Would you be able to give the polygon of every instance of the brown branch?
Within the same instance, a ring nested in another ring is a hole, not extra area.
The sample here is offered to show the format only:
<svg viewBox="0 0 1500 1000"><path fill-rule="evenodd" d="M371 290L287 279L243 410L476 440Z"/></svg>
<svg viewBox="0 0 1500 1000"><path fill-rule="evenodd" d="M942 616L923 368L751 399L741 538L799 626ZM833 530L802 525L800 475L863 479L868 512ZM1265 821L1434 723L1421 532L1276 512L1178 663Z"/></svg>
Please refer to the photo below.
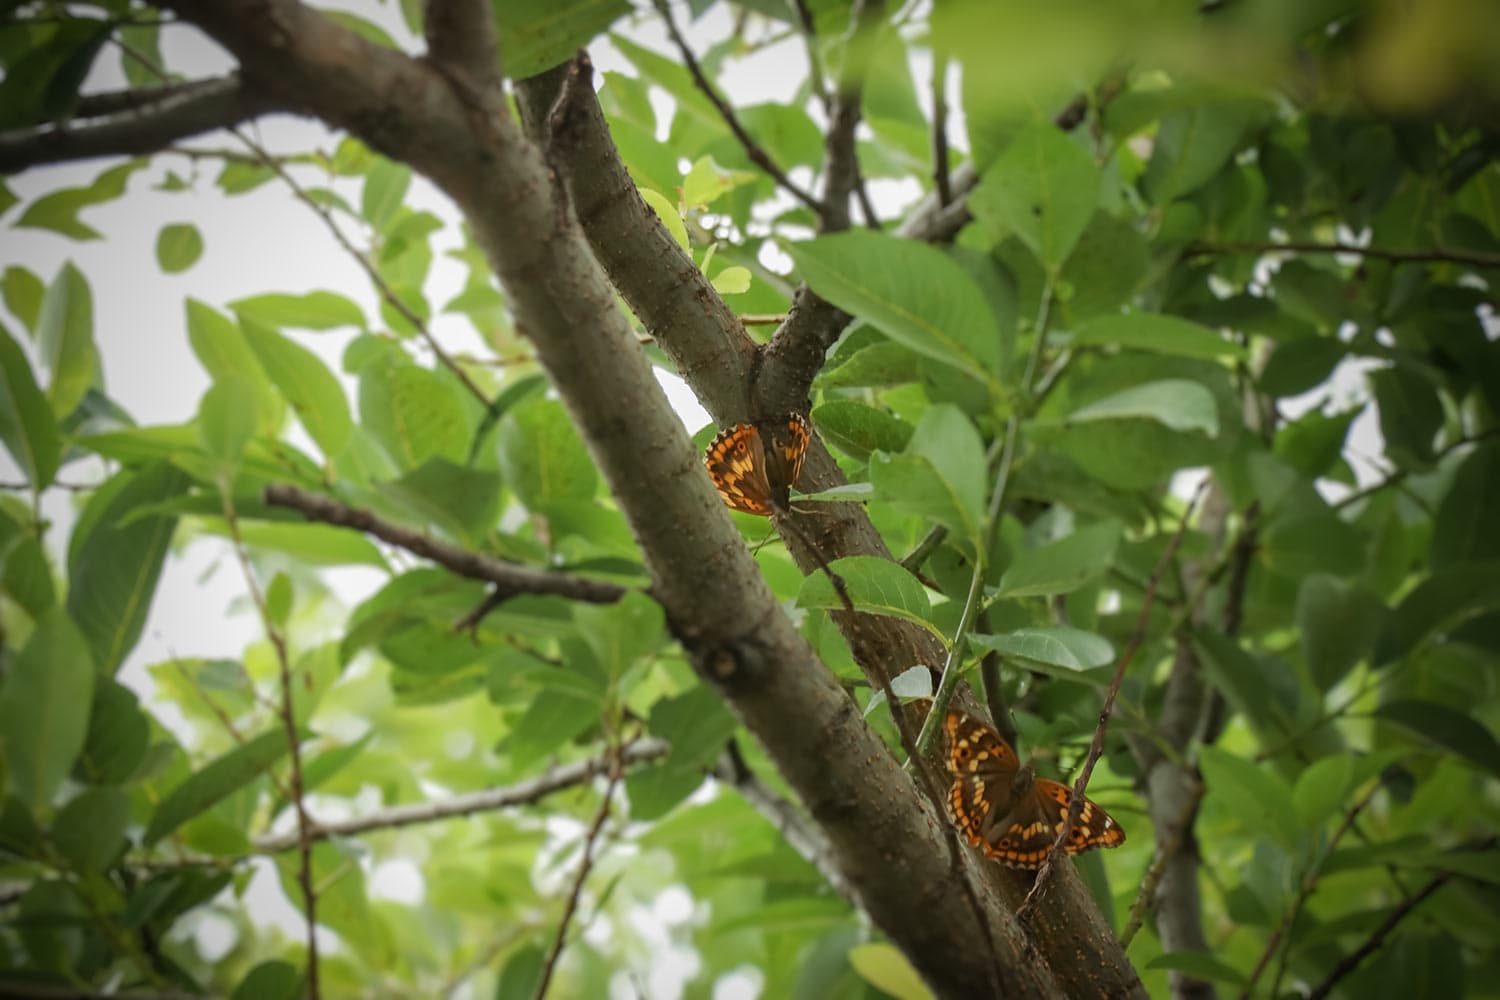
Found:
<svg viewBox="0 0 1500 1000"><path fill-rule="evenodd" d="M263 493L267 505L286 507L297 510L309 519L337 526L353 528L436 563L465 578L489 582L514 594L551 594L589 603L606 604L617 602L628 591L624 586L507 562L431 538L419 532L392 524L363 509L351 507L331 498L308 492L287 484L271 484Z"/></svg>
<svg viewBox="0 0 1500 1000"><path fill-rule="evenodd" d="M832 102L830 91L824 76L816 48L816 32L813 16L806 0L795 0L793 7L808 51L809 75L813 92L819 99L825 111L831 114Z"/></svg>
<svg viewBox="0 0 1500 1000"><path fill-rule="evenodd" d="M855 133L862 114L862 88L868 65L867 47L884 9L883 0L855 0L850 9L850 24L845 42L845 55L829 110L830 123L825 138L823 208L819 223L819 232L828 233L848 229L850 222L849 200L851 193L858 192L867 224L878 230L879 224L864 188L858 162Z"/></svg>
<svg viewBox="0 0 1500 1000"><path fill-rule="evenodd" d="M1050 873L1060 849L1070 835L1081 813L1088 781L1103 751L1104 739L1115 700L1126 672L1134 656L1144 642L1149 621L1149 616L1161 578L1172 561L1189 525L1194 510L1208 482L1204 480L1186 504L1179 524L1151 575L1132 636L1120 656L1106 696L1083 768L1071 791L1070 806L1032 886L1016 915L1021 922L1027 919Z"/></svg>
<svg viewBox="0 0 1500 1000"><path fill-rule="evenodd" d="M786 191L822 218L828 207L813 195L795 183L745 129L735 113L709 81L672 15L667 0L654 0L654 4L696 85L712 104L740 144L749 159L758 166Z"/></svg>
<svg viewBox="0 0 1500 1000"><path fill-rule="evenodd" d="M345 837L468 816L536 802L560 790L583 784L609 769L612 761L606 755L549 768L540 775L506 786L458 796L439 801L394 806L360 817L324 822L314 821L309 830L310 840L319 841L332 837ZM618 754L622 767L657 760L665 756L670 748L666 742L652 738L627 743ZM256 837L251 843L258 854L278 854L297 846L296 834L290 832Z"/></svg>
<svg viewBox="0 0 1500 1000"><path fill-rule="evenodd" d="M423 0L423 29L428 48L428 58L448 72L458 74L470 88L499 87L499 53L493 23L493 12L489 3L475 0Z"/></svg>
<svg viewBox="0 0 1500 1000"><path fill-rule="evenodd" d="M35 166L109 156L151 154L182 139L240 123L286 107L236 75L225 77L105 95L83 101L100 119L79 125L58 123L0 133L0 174L16 173ZM104 109L117 105L118 113L108 114Z"/></svg>
<svg viewBox="0 0 1500 1000"><path fill-rule="evenodd" d="M297 877L303 896L303 907L306 924L307 965L306 970L308 997L312 1000L320 1000L319 959L317 939L317 898L312 877L312 853L311 822L306 808L299 733L295 718L291 672L285 636L273 619L244 548L237 516L225 480L220 489L223 512L227 522L236 556L267 636L276 654L281 695L279 713L288 744L290 768L290 794L296 813L296 846L299 854Z"/></svg>
<svg viewBox="0 0 1500 1000"><path fill-rule="evenodd" d="M947 53L935 44L932 52L933 64L931 84L931 94L933 105L932 139L934 190L939 208L947 208L954 200L950 179L949 152L946 127L948 112L946 94L946 77L949 63Z"/></svg>
<svg viewBox="0 0 1500 1000"><path fill-rule="evenodd" d="M611 809L611 800L621 778L622 770L618 751L611 750L608 779L599 809L585 836L579 869L573 882L553 943L547 956L534 995L534 1000L544 1000L566 940L568 928L577 909L583 886L594 864L594 850Z"/></svg>
<svg viewBox="0 0 1500 1000"><path fill-rule="evenodd" d="M1425 249L1402 249L1373 246L1361 246L1340 242L1288 241L1284 242L1201 242L1190 244L1186 251L1188 255L1223 255L1279 253L1331 255L1345 254L1400 263L1410 262L1453 263L1485 268L1500 268L1500 254L1437 248Z"/></svg>

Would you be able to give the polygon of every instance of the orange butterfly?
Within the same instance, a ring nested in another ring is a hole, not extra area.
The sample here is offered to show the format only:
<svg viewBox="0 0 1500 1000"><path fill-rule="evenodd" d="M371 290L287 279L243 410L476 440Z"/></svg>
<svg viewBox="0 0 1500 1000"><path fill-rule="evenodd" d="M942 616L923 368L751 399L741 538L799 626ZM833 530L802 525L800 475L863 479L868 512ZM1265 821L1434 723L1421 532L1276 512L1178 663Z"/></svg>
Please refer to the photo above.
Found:
<svg viewBox="0 0 1500 1000"><path fill-rule="evenodd" d="M1022 767L1013 749L990 724L950 708L945 716L943 732L947 768L954 781L947 802L950 814L971 845L981 848L986 856L1015 868L1039 869L1064 821L1073 793L1069 786L1033 775L1029 767ZM1097 847L1113 848L1125 843L1125 831L1097 804L1085 797L1082 810L1062 850L1074 855Z"/></svg>
<svg viewBox="0 0 1500 1000"><path fill-rule="evenodd" d="M788 511L790 490L799 477L811 436L808 419L800 413L792 413L783 418L758 424L740 424L719 433L708 447L704 458L709 473L724 502L733 509L760 516L784 514Z"/></svg>

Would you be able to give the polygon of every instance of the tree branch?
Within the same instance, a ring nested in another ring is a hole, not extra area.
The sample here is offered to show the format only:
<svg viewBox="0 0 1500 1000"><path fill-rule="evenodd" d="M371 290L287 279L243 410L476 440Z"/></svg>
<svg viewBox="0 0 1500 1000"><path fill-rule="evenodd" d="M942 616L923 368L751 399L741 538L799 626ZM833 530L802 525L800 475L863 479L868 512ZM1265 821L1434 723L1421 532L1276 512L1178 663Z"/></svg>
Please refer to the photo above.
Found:
<svg viewBox="0 0 1500 1000"><path fill-rule="evenodd" d="M335 821L313 821L309 830L310 840L319 841L334 837L345 837L468 816L536 802L562 789L583 784L607 770L610 764L608 756L600 756L551 768L537 776L506 786L458 796L440 801L396 806L376 811L365 816ZM658 760L671 749L665 741L649 738L627 743L619 752L621 767ZM259 854L277 854L297 847L296 832L257 836L251 843Z"/></svg>
<svg viewBox="0 0 1500 1000"><path fill-rule="evenodd" d="M749 158L793 197L824 219L829 207L792 180L746 130L733 110L710 83L697 59L680 30L666 0L654 0L654 4L697 87L713 105Z"/></svg>
<svg viewBox="0 0 1500 1000"><path fill-rule="evenodd" d="M296 509L309 519L337 526L353 528L436 563L465 578L488 582L511 596L522 594L549 594L589 603L606 604L617 602L628 591L624 586L507 562L431 538L422 533L387 522L367 510L348 506L334 499L305 491L288 484L271 484L263 493L267 505Z"/></svg>
<svg viewBox="0 0 1500 1000"><path fill-rule="evenodd" d="M1452 263L1490 269L1500 268L1500 254L1436 248L1426 249L1404 249L1362 246L1339 242L1328 243L1313 241L1288 241L1284 242L1259 242L1193 243L1187 249L1187 255L1223 255L1279 253L1328 255L1341 254L1385 260L1397 263L1413 262Z"/></svg>
<svg viewBox="0 0 1500 1000"><path fill-rule="evenodd" d="M34 166L67 162L105 156L150 154L187 137L231 126L274 111L291 109L248 84L237 74L226 77L85 97L81 106L103 117L85 124L54 124L0 133L0 173L16 173Z"/></svg>
<svg viewBox="0 0 1500 1000"><path fill-rule="evenodd" d="M449 72L465 78L467 85L474 88L490 88L500 86L500 56L494 24L494 13L490 4L481 0L423 0L423 28L428 47L428 58Z"/></svg>

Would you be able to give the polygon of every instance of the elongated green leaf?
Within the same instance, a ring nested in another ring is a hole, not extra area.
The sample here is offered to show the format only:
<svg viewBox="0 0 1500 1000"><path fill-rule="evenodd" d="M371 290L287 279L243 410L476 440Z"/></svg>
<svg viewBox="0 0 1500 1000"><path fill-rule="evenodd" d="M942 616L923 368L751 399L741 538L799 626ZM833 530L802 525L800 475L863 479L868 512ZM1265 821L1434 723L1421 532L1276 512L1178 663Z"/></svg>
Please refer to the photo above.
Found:
<svg viewBox="0 0 1500 1000"><path fill-rule="evenodd" d="M536 75L570 58L576 50L604 31L618 18L630 13L632 7L624 0L492 0L498 20L507 74L516 80Z"/></svg>
<svg viewBox="0 0 1500 1000"><path fill-rule="evenodd" d="M228 305L242 319L247 317L268 326L326 330L347 326L362 329L367 322L360 307L344 296L328 291L316 290L300 295L268 293L237 300Z"/></svg>
<svg viewBox="0 0 1500 1000"><path fill-rule="evenodd" d="M835 560L830 568L841 577L852 602L857 609L868 613L903 618L930 627L931 605L924 587L910 572L890 560L871 556L852 556ZM800 607L837 609L843 605L826 574L813 573L805 579L796 599Z"/></svg>
<svg viewBox="0 0 1500 1000"><path fill-rule="evenodd" d="M188 269L199 259L203 251L203 239L196 226L186 223L165 225L158 234L156 253L159 266L165 273L179 273Z"/></svg>
<svg viewBox="0 0 1500 1000"><path fill-rule="evenodd" d="M853 231L786 246L802 277L823 297L875 326L892 339L918 353L982 378L999 370L1000 338L991 309L973 279L958 265L936 249L921 243L865 231Z"/></svg>
<svg viewBox="0 0 1500 1000"><path fill-rule="evenodd" d="M404 165L382 158L374 163L367 175L362 193L361 215L378 230L384 229L396 216L401 207L411 180L411 169Z"/></svg>
<svg viewBox="0 0 1500 1000"><path fill-rule="evenodd" d="M88 789L75 797L60 809L53 824L52 837L58 849L76 871L87 874L101 872L125 845L124 836L130 817L130 798L123 790L110 787Z"/></svg>
<svg viewBox="0 0 1500 1000"><path fill-rule="evenodd" d="M1080 345L1116 346L1211 360L1219 358L1244 359L1246 351L1243 347L1210 328L1175 316L1150 313L1126 313L1094 317L1075 332L1072 343Z"/></svg>
<svg viewBox="0 0 1500 1000"><path fill-rule="evenodd" d="M1301 835L1297 820L1291 790L1274 771L1216 747L1204 747L1201 753L1200 765L1210 798L1221 803L1248 828L1258 834L1268 835L1288 851L1294 851Z"/></svg>
<svg viewBox="0 0 1500 1000"><path fill-rule="evenodd" d="M0 584L8 596L35 618L57 601L51 567L41 542L28 520L24 522L12 516L10 512L0 505Z"/></svg>
<svg viewBox="0 0 1500 1000"><path fill-rule="evenodd" d="M0 437L33 488L39 490L49 486L57 469L61 451L61 443L54 414L33 376L30 365L19 346L4 328L0 326Z"/></svg>
<svg viewBox="0 0 1500 1000"><path fill-rule="evenodd" d="M45 291L45 285L33 272L24 267L13 265L6 268L0 276L0 295L5 305L24 325L28 331L35 332Z"/></svg>
<svg viewBox="0 0 1500 1000"><path fill-rule="evenodd" d="M1404 656L1428 637L1454 629L1467 621L1500 607L1500 562L1489 561L1467 564L1434 574L1406 595L1387 620L1375 648L1373 663L1382 665Z"/></svg>
<svg viewBox="0 0 1500 1000"><path fill-rule="evenodd" d="M1405 366L1395 366L1371 372L1368 377L1378 406L1381 430L1390 456L1403 468L1426 469L1434 458L1434 439L1443 422L1443 408L1434 383Z"/></svg>
<svg viewBox="0 0 1500 1000"><path fill-rule="evenodd" d="M278 726L234 748L193 773L166 795L152 817L142 840L148 847L170 834L184 823L204 812L260 775L284 756L289 747L285 731Z"/></svg>
<svg viewBox="0 0 1500 1000"><path fill-rule="evenodd" d="M125 523L135 509L173 497L185 491L189 477L168 465L156 464L118 473L92 495L75 528L68 557L69 579L68 610L88 641L97 668L105 675L112 675L140 637L177 519L166 515L147 516Z"/></svg>
<svg viewBox="0 0 1500 1000"><path fill-rule="evenodd" d="M205 393L200 403L198 426L203 443L208 450L230 466L236 463L247 442L254 436L258 420L256 409L257 397L253 383L243 377L229 375L216 381Z"/></svg>
<svg viewBox="0 0 1500 1000"><path fill-rule="evenodd" d="M873 942L852 947L848 955L849 962L861 978L885 994L898 1000L929 1000L933 996L905 955L892 945L885 942Z"/></svg>
<svg viewBox="0 0 1500 1000"><path fill-rule="evenodd" d="M50 802L84 746L96 673L85 638L64 611L55 608L42 616L28 641L11 664L0 690L0 743L5 749L7 771L16 793L35 814Z"/></svg>
<svg viewBox="0 0 1500 1000"><path fill-rule="evenodd" d="M1111 564L1121 536L1121 527L1118 522L1106 521L1080 528L1064 538L1018 553L1000 579L998 597L1008 598L1069 593L1105 572Z"/></svg>
<svg viewBox="0 0 1500 1000"><path fill-rule="evenodd" d="M877 452L870 457L870 479L876 493L898 511L943 525L971 542L980 537L981 526L980 516L971 502L958 494L940 474L929 459L909 454L887 455Z"/></svg>
<svg viewBox="0 0 1500 1000"><path fill-rule="evenodd" d="M982 649L995 651L1009 657L1054 665L1078 672L1108 665L1114 660L1114 651L1107 639L1093 633L1067 626L1041 626L1020 628L1008 633L995 635L981 633L969 635L970 643Z"/></svg>
<svg viewBox="0 0 1500 1000"><path fill-rule="evenodd" d="M1126 419L1150 419L1177 431L1199 431L1210 437L1216 436L1219 429L1217 405L1211 392L1199 384L1181 379L1168 379L1135 386L1076 410L1067 418L1070 423Z"/></svg>
<svg viewBox="0 0 1500 1000"><path fill-rule="evenodd" d="M502 481L499 474L456 464L435 455L415 469L392 481L378 484L382 494L425 522L429 522L458 537L473 540L481 536L492 527L499 514Z"/></svg>
<svg viewBox="0 0 1500 1000"><path fill-rule="evenodd" d="M248 381L254 388L260 429L269 435L278 431L286 407L275 391L260 362L236 323L204 304L191 298L186 301L186 318L189 341L194 353L212 378L216 380L231 377Z"/></svg>
<svg viewBox="0 0 1500 1000"><path fill-rule="evenodd" d="M66 263L46 290L37 326L36 338L42 363L51 373L47 396L59 421L71 414L91 387L100 380L99 358L93 335L92 295L85 278L72 263Z"/></svg>
<svg viewBox="0 0 1500 1000"><path fill-rule="evenodd" d="M593 497L599 476L563 406L554 400L530 399L513 407L500 422L498 443L500 467L506 483L530 510L540 510L553 501L586 500Z"/></svg>
<svg viewBox="0 0 1500 1000"><path fill-rule="evenodd" d="M1375 711L1377 717L1402 727L1435 745L1450 751L1500 777L1500 743L1485 726L1468 714L1435 702L1416 699L1408 699L1385 704Z"/></svg>
<svg viewBox="0 0 1500 1000"><path fill-rule="evenodd" d="M1344 798L1354 774L1354 759L1347 754L1332 754L1316 761L1298 776L1293 789L1293 798L1301 821L1308 829L1315 829L1318 825L1341 812L1344 807Z"/></svg>
<svg viewBox="0 0 1500 1000"><path fill-rule="evenodd" d="M102 239L102 234L79 219L79 213L82 209L118 198L124 191L129 175L145 166L148 160L141 158L105 170L89 186L68 188L51 192L30 203L14 225L18 228L35 228L46 229L79 241Z"/></svg>
<svg viewBox="0 0 1500 1000"><path fill-rule="evenodd" d="M1440 504L1433 522L1431 561L1434 570L1441 570L1480 560L1500 560L1500 530L1496 530L1495 512L1500 509L1500 444L1489 442L1476 448L1461 464Z"/></svg>
<svg viewBox="0 0 1500 1000"><path fill-rule="evenodd" d="M100 677L96 681L86 740L73 774L73 779L92 784L118 784L127 780L144 758L150 737L150 723L140 708L135 694L112 679Z"/></svg>
<svg viewBox="0 0 1500 1000"><path fill-rule="evenodd" d="M812 416L821 436L840 450L855 457L867 459L872 451L900 452L907 446L913 433L913 427L892 414L856 400L833 400L813 408Z"/></svg>
<svg viewBox="0 0 1500 1000"><path fill-rule="evenodd" d="M1161 119L1151 159L1142 183L1148 197L1158 205L1164 205L1204 184L1222 168L1252 129L1269 115L1271 109L1264 101L1230 97L1214 101L1196 102L1187 109L1170 113Z"/></svg>
<svg viewBox="0 0 1500 1000"><path fill-rule="evenodd" d="M1081 145L1050 123L1036 123L1020 131L984 175L968 202L976 217L1001 236L1014 234L1030 249L1048 272L1056 274L1077 244L1096 209L1101 175L1091 156Z"/></svg>
<svg viewBox="0 0 1500 1000"><path fill-rule="evenodd" d="M1192 977L1211 982L1221 982L1236 986L1242 985L1247 981L1244 973L1213 955L1201 952L1187 951L1179 951L1157 956L1147 963L1146 968L1180 971Z"/></svg>
<svg viewBox="0 0 1500 1000"><path fill-rule="evenodd" d="M244 318L240 325L246 339L272 381L283 393L309 434L329 458L340 454L348 442L352 427L347 401L337 380L316 355L254 319Z"/></svg>
<svg viewBox="0 0 1500 1000"><path fill-rule="evenodd" d="M241 538L247 547L282 552L296 557L307 565L319 566L364 565L382 569L388 568L378 548L363 535L330 525L263 521L244 521L239 525ZM205 518L201 523L204 530L229 537L228 525L219 519Z"/></svg>
<svg viewBox="0 0 1500 1000"><path fill-rule="evenodd" d="M1384 609L1378 600L1365 589L1344 582L1333 576L1319 573L1304 578L1298 593L1296 611L1304 661L1310 676L1321 691L1328 691L1373 647L1381 625Z"/></svg>

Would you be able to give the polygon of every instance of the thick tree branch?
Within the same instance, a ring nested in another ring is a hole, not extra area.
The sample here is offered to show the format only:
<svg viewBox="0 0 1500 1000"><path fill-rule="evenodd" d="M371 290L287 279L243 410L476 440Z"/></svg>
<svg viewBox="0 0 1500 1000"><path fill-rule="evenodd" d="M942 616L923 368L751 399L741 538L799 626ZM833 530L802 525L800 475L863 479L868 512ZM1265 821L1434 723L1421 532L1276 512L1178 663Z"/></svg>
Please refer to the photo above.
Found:
<svg viewBox="0 0 1500 1000"><path fill-rule="evenodd" d="M617 601L628 591L619 585L507 562L431 538L422 533L387 522L367 510L351 507L329 497L311 493L287 484L273 484L265 489L264 499L267 504L295 509L311 520L358 530L438 564L463 577L492 583L497 590L511 596L522 594L548 594L591 603L609 604Z"/></svg>
<svg viewBox="0 0 1500 1000"><path fill-rule="evenodd" d="M234 125L276 110L289 110L291 106L247 84L238 74L226 77L109 94L83 100L82 106L103 116L83 124L65 123L0 133L0 173L15 173L34 166L74 161L104 156L141 155L156 152L181 139Z"/></svg>
<svg viewBox="0 0 1500 1000"><path fill-rule="evenodd" d="M484 0L423 0L423 28L428 47L428 58L447 71L466 78L468 85L475 88L497 87L499 83L499 53L493 23L493 8Z"/></svg>
<svg viewBox="0 0 1500 1000"><path fill-rule="evenodd" d="M312 840L319 841L334 837L346 837L474 815L534 803L560 790L584 784L608 770L609 760L603 755L553 767L539 775L513 784L438 801L396 806L376 811L364 816L334 821L312 821L309 831ZM664 758L670 748L665 741L649 737L626 744L620 752L622 767ZM297 846L296 831L263 835L252 840L255 851L261 854L280 854Z"/></svg>

